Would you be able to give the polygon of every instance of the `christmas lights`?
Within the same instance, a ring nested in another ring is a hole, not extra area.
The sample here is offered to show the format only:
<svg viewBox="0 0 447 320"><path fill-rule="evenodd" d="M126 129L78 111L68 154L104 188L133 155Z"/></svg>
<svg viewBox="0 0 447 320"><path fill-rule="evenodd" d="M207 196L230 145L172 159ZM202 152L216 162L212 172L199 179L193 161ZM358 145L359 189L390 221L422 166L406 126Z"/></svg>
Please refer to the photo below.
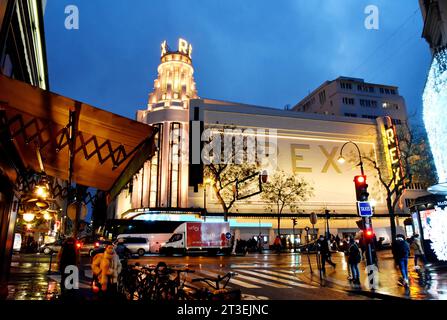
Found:
<svg viewBox="0 0 447 320"><path fill-rule="evenodd" d="M445 149L447 138L447 122L445 116L447 105L447 48L445 47L436 52L430 69L425 89L423 95L423 118L437 171L439 182L447 182L447 153Z"/></svg>
<svg viewBox="0 0 447 320"><path fill-rule="evenodd" d="M428 228L429 238L432 242L431 247L439 260L442 261L447 261L447 209L442 209L437 207L434 211L430 213L430 221L427 226Z"/></svg>

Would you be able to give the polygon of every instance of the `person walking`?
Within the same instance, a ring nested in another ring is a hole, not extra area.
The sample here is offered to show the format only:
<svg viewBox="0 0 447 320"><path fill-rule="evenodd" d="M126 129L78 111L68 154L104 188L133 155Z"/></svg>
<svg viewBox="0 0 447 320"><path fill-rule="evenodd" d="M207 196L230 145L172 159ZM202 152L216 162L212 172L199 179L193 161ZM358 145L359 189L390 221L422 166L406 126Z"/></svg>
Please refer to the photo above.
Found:
<svg viewBox="0 0 447 320"><path fill-rule="evenodd" d="M61 281L60 286L62 295L66 295L72 288L68 287L69 283L66 283L67 277L70 273L67 267L72 266L77 267L79 263L79 253L76 247L76 242L74 238L70 237L63 242L58 254L57 259L59 263L59 270L61 274Z"/></svg>
<svg viewBox="0 0 447 320"><path fill-rule="evenodd" d="M336 266L336 264L332 262L331 257L328 241L323 235L320 235L318 240L317 241L317 247L320 254L321 260L321 269L324 274L325 272L325 266L326 262L329 263L334 269Z"/></svg>
<svg viewBox="0 0 447 320"><path fill-rule="evenodd" d="M352 282L359 285L360 283L360 277L358 265L360 262L362 258L361 256L361 252L359 247L353 238L351 238L349 243L350 245L348 251L348 258L349 268L351 271Z"/></svg>
<svg viewBox="0 0 447 320"><path fill-rule="evenodd" d="M396 240L394 244L393 251L396 262L399 267L400 270L402 275L403 281L402 281L404 286L408 286L409 284L408 273L408 260L410 251L410 247L408 243L402 234L398 234L396 237Z"/></svg>
<svg viewBox="0 0 447 320"><path fill-rule="evenodd" d="M117 293L117 289L118 277L121 272L122 266L118 256L115 251L113 245L108 245L103 253L98 254L93 258L92 267L92 271L94 276L98 281L100 286L101 292L108 296L112 296Z"/></svg>
<svg viewBox="0 0 447 320"><path fill-rule="evenodd" d="M418 264L418 260L421 259L424 265L424 267L427 262L422 246L419 235L417 234L416 233L413 237L413 240L411 246L414 252L414 266L417 271L420 268Z"/></svg>

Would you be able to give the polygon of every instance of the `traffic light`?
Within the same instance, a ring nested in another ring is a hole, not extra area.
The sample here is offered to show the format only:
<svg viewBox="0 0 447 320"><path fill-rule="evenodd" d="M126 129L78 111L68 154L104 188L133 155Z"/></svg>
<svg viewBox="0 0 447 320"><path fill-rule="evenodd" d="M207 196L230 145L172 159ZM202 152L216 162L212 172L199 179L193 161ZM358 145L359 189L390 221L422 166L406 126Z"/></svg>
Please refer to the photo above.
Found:
<svg viewBox="0 0 447 320"><path fill-rule="evenodd" d="M367 201L369 196L369 194L367 191L368 185L366 182L366 176L364 175L359 175L354 177L355 188L356 190L356 195L357 201Z"/></svg>
<svg viewBox="0 0 447 320"><path fill-rule="evenodd" d="M374 233L372 228L367 228L363 230L363 236L366 243L368 243L372 241L374 237Z"/></svg>

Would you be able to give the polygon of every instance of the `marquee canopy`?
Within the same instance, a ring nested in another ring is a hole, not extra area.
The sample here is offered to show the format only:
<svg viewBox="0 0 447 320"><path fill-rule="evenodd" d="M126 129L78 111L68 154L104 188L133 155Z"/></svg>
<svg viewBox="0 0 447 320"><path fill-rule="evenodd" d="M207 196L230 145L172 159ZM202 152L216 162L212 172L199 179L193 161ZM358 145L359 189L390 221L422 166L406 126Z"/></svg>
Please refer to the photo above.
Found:
<svg viewBox="0 0 447 320"><path fill-rule="evenodd" d="M152 156L154 150L153 137L156 129L150 126L41 89L19 81L0 75L0 130L6 130L25 166L29 169L40 172L42 163L45 173L51 176L102 190L109 191L114 187L119 179L118 185L123 186L123 179L129 179L134 172L129 172L129 168L136 172L139 165ZM42 162L38 158L40 153Z"/></svg>

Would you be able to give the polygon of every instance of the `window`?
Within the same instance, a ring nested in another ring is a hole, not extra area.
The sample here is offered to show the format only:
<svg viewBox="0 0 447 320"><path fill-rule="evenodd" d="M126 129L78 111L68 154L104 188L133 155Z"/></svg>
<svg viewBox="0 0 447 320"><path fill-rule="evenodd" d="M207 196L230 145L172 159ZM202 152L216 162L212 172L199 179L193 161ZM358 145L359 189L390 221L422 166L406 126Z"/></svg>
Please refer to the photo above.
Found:
<svg viewBox="0 0 447 320"><path fill-rule="evenodd" d="M378 116L370 115L362 115L362 118L367 119L371 119L375 120L377 117Z"/></svg>
<svg viewBox="0 0 447 320"><path fill-rule="evenodd" d="M179 203L180 181L180 162L181 150L180 146L181 136L181 123L171 123L170 134L170 158L169 181L170 181L169 188L168 207L178 207Z"/></svg>
<svg viewBox="0 0 447 320"><path fill-rule="evenodd" d="M370 107L374 108L377 107L377 101L374 100L360 99L360 105L363 107Z"/></svg>
<svg viewBox="0 0 447 320"><path fill-rule="evenodd" d="M389 89L385 89L385 94L390 94L390 90Z"/></svg>
<svg viewBox="0 0 447 320"><path fill-rule="evenodd" d="M342 100L344 104L349 105L354 105L355 103L354 99L352 98L343 97Z"/></svg>
<svg viewBox="0 0 447 320"><path fill-rule="evenodd" d="M391 94L396 95L396 90L394 89L392 89L390 90Z"/></svg>
<svg viewBox="0 0 447 320"><path fill-rule="evenodd" d="M325 103L326 99L326 95L325 90L324 90L320 92L319 95L319 100L321 105L323 105Z"/></svg>
<svg viewBox="0 0 447 320"><path fill-rule="evenodd" d="M399 109L399 105L396 103L384 101L382 104L382 108L387 109L394 109L398 110Z"/></svg>
<svg viewBox="0 0 447 320"><path fill-rule="evenodd" d="M352 84L350 83L345 82L341 82L340 85L342 89L352 90Z"/></svg>
<svg viewBox="0 0 447 320"><path fill-rule="evenodd" d="M304 112L308 111L315 102L315 97L313 97L307 101L302 107L302 109Z"/></svg>
<svg viewBox="0 0 447 320"><path fill-rule="evenodd" d="M400 119L392 119L392 123L395 125L399 125L403 123L402 122Z"/></svg>
<svg viewBox="0 0 447 320"><path fill-rule="evenodd" d="M383 94L384 94L384 88L380 88L380 93Z"/></svg>
<svg viewBox="0 0 447 320"><path fill-rule="evenodd" d="M357 114L353 113L345 113L344 115L347 117L357 117Z"/></svg>
<svg viewBox="0 0 447 320"><path fill-rule="evenodd" d="M152 126L158 130L154 138L154 142L157 148L153 156L149 162L149 171L148 175L149 179L149 187L148 198L149 207L160 207L160 190L161 170L161 166L158 164L161 163L162 154L161 150L162 148L163 124L155 124Z"/></svg>
<svg viewBox="0 0 447 320"><path fill-rule="evenodd" d="M370 86L369 88L369 92L372 93L376 92L375 91L374 87Z"/></svg>

